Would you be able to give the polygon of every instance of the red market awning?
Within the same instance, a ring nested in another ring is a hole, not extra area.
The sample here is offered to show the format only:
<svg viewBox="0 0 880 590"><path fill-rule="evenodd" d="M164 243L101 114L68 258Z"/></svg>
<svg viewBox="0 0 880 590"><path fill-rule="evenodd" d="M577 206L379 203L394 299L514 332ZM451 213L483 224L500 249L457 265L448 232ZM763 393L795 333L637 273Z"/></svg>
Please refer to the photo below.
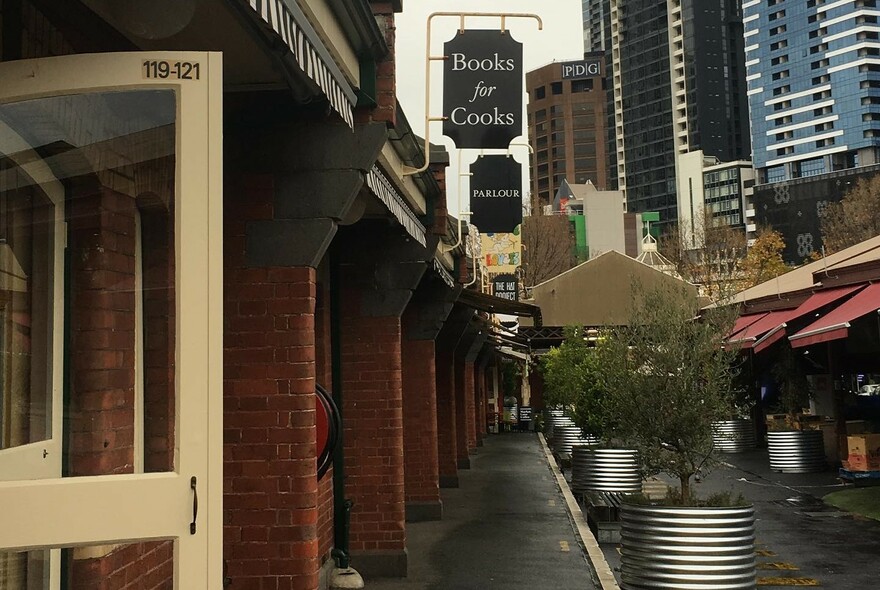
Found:
<svg viewBox="0 0 880 590"><path fill-rule="evenodd" d="M733 327L729 333L725 338L725 341L735 337L740 332L746 328L767 315L767 313L762 313L752 314L740 316L737 318Z"/></svg>
<svg viewBox="0 0 880 590"><path fill-rule="evenodd" d="M821 308L861 289L865 285L855 285L818 291L811 296L798 307L788 312L788 316L783 318L781 322L761 337L754 343L753 350L757 353L767 348L785 336L787 324L797 319L812 313Z"/></svg>
<svg viewBox="0 0 880 590"><path fill-rule="evenodd" d="M798 348L847 337L851 321L871 313L880 310L880 282L869 285L850 299L840 305L818 320L797 333L789 337L792 348Z"/></svg>
<svg viewBox="0 0 880 590"><path fill-rule="evenodd" d="M748 349L752 347L756 341L768 331L785 321L785 319L792 310L780 310L767 313L747 327L727 340L727 344L741 348Z"/></svg>

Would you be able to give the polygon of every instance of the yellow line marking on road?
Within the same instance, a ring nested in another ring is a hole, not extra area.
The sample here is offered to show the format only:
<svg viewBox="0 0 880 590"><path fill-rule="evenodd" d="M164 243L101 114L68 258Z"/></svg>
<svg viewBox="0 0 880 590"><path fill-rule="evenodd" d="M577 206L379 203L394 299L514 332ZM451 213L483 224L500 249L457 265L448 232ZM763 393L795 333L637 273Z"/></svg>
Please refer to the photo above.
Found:
<svg viewBox="0 0 880 590"><path fill-rule="evenodd" d="M756 552L755 552L757 556L766 557L773 557L777 555L775 552L768 550L756 550Z"/></svg>
<svg viewBox="0 0 880 590"><path fill-rule="evenodd" d="M796 571L800 569L799 567L794 564L783 562L769 562L767 563L759 563L757 566L758 569L765 570L777 570Z"/></svg>
<svg viewBox="0 0 880 590"><path fill-rule="evenodd" d="M815 579L811 578L794 578L772 577L763 577L757 579L757 586L820 586L819 582Z"/></svg>
<svg viewBox="0 0 880 590"><path fill-rule="evenodd" d="M559 541L560 548L562 552L569 552L570 550L569 543L566 541Z"/></svg>

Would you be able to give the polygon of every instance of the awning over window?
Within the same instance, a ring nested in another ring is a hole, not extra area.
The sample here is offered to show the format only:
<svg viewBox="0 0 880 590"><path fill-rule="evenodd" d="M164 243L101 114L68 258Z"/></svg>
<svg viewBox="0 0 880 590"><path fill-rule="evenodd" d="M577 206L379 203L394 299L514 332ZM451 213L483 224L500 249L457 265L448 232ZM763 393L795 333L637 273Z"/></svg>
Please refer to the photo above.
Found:
<svg viewBox="0 0 880 590"><path fill-rule="evenodd" d="M851 321L866 315L880 310L880 283L869 285L850 299L840 305L818 320L797 333L789 337L792 347L796 348L847 337Z"/></svg>
<svg viewBox="0 0 880 590"><path fill-rule="evenodd" d="M505 299L473 290L463 289L459 297L458 302L467 306L490 313L495 313L512 315L533 318L536 326L540 327L542 324L541 312L539 307L534 305Z"/></svg>
<svg viewBox="0 0 880 590"><path fill-rule="evenodd" d="M726 342L727 345L747 349L752 347L758 338L774 327L783 322L791 310L781 310L767 313L744 329L730 337Z"/></svg>
<svg viewBox="0 0 880 590"><path fill-rule="evenodd" d="M741 316L737 318L733 327L725 340L735 337L738 333L743 331L746 328L767 315L767 313L760 313L756 314L750 314Z"/></svg>
<svg viewBox="0 0 880 590"><path fill-rule="evenodd" d="M797 319L808 315L825 306L841 299L861 289L863 285L852 286L823 290L815 293L794 310L790 310L787 317L781 318L781 322L762 336L754 343L753 350L757 353L767 348L786 335L786 329L788 324Z"/></svg>

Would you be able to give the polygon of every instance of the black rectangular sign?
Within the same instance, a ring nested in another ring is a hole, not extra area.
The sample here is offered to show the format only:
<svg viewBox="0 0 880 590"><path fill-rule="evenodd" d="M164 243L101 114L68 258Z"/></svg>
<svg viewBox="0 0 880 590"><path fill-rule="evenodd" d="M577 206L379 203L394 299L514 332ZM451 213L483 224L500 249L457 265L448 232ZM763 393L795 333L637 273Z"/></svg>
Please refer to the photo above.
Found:
<svg viewBox="0 0 880 590"><path fill-rule="evenodd" d="M444 44L443 133L452 139L458 148L507 148L512 139L522 135L523 81L523 45L513 39L508 31L502 34L499 30L464 30Z"/></svg>
<svg viewBox="0 0 880 590"><path fill-rule="evenodd" d="M505 273L496 275L492 279L492 287L493 295L499 298L514 301L518 301L518 282L515 275Z"/></svg>
<svg viewBox="0 0 880 590"><path fill-rule="evenodd" d="M488 155L479 157L471 166L470 197L471 222L483 233L512 233L522 222L522 166L512 157L505 155Z"/></svg>

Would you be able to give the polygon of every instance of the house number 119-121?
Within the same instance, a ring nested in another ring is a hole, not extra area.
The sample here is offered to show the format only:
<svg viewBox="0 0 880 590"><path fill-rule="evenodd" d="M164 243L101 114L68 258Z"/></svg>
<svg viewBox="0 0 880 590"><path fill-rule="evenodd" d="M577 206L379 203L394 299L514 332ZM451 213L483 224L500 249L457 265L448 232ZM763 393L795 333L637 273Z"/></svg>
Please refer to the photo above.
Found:
<svg viewBox="0 0 880 590"><path fill-rule="evenodd" d="M200 75L200 64L196 62L190 62L155 60L145 60L143 63L143 69L144 77L150 79L165 79L198 80Z"/></svg>

